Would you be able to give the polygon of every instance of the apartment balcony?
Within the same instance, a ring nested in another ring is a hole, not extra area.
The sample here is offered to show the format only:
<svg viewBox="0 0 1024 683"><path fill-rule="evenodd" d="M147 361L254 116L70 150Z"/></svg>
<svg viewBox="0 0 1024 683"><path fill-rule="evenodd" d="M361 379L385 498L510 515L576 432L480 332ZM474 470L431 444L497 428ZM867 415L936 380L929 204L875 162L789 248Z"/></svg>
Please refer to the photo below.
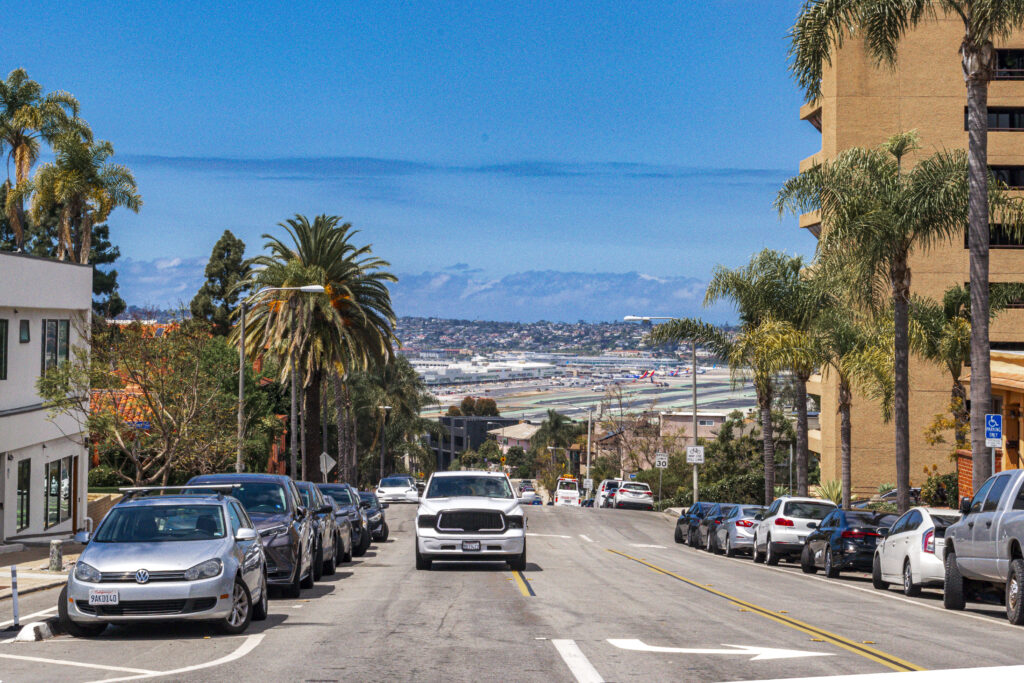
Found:
<svg viewBox="0 0 1024 683"><path fill-rule="evenodd" d="M811 234L820 239L821 226L820 211L814 211L806 213L800 215L798 219L798 226L803 229L807 229Z"/></svg>
<svg viewBox="0 0 1024 683"><path fill-rule="evenodd" d="M820 132L822 131L822 108L820 100L814 102L804 104L800 109L800 119L809 122Z"/></svg>
<svg viewBox="0 0 1024 683"><path fill-rule="evenodd" d="M799 172L802 173L817 165L822 164L825 160L823 152L819 150L818 152L800 161L799 168Z"/></svg>
<svg viewBox="0 0 1024 683"><path fill-rule="evenodd" d="M821 429L808 429L808 450L820 455L822 452L822 448Z"/></svg>

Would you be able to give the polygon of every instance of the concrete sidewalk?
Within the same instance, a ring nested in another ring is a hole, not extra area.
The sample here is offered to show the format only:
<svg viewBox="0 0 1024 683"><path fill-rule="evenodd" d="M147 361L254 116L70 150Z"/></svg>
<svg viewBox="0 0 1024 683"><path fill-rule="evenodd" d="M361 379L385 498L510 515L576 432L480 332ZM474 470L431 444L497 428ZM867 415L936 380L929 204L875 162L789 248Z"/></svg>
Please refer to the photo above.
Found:
<svg viewBox="0 0 1024 683"><path fill-rule="evenodd" d="M8 599L12 596L11 583L11 567L15 566L17 570L18 590L21 595L62 585L66 581L67 573L73 566L81 552L82 545L65 541L63 555L63 570L58 572L49 572L49 546L32 546L18 552L0 554L0 600Z"/></svg>

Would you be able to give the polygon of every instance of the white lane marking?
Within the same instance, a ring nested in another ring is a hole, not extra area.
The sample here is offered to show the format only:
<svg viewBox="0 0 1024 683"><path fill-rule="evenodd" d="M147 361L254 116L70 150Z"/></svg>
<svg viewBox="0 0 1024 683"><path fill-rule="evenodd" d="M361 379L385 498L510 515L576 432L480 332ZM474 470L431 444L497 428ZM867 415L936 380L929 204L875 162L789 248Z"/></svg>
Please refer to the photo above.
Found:
<svg viewBox="0 0 1024 683"><path fill-rule="evenodd" d="M57 610L56 606L40 611L28 615L20 616L18 621L23 621L27 623L26 621L35 617L45 615L53 612ZM13 620L8 620L0 623L0 628L2 628L13 624Z"/></svg>
<svg viewBox="0 0 1024 683"><path fill-rule="evenodd" d="M167 671L147 672L141 675L110 679L101 679L102 683L110 683L116 681L125 681L162 676L175 675L218 666L241 658L256 648L264 638L264 634L254 634L246 637L245 641L233 652L218 659L204 663ZM93 683L100 683L99 680Z"/></svg>
<svg viewBox="0 0 1024 683"><path fill-rule="evenodd" d="M578 683L603 683L603 679L597 671L582 652L574 640L564 640L555 639L551 640Z"/></svg>
<svg viewBox="0 0 1024 683"><path fill-rule="evenodd" d="M595 542L594 541L586 535L582 534L579 534L579 537L585 541L591 543Z"/></svg>
<svg viewBox="0 0 1024 683"><path fill-rule="evenodd" d="M524 534L527 536L539 537L558 538L569 539L573 537L567 535L553 534L543 534L528 532Z"/></svg>
<svg viewBox="0 0 1024 683"><path fill-rule="evenodd" d="M751 661L762 660L828 656L833 656L832 653L740 645L722 644L722 647L734 649L694 648L661 647L649 645L638 639L607 639L610 644L621 649L646 652L677 654L702 654L751 656Z"/></svg>
<svg viewBox="0 0 1024 683"><path fill-rule="evenodd" d="M753 681L749 683L892 683L893 677L899 676L901 682L908 681L913 677L914 683L925 682L945 683L952 680L972 680L1005 681L1018 680L1024 673L1024 665L1012 665L1010 666L899 672L863 674L829 675L818 677L788 678Z"/></svg>
<svg viewBox="0 0 1024 683"><path fill-rule="evenodd" d="M156 673L151 670L122 667L106 665L93 664L75 661L44 658L20 655L4 654L0 654L0 658L41 663L84 668L97 669L107 671L115 671L150 675Z"/></svg>
<svg viewBox="0 0 1024 683"><path fill-rule="evenodd" d="M644 548L662 549L666 549L666 546L661 545L649 544L630 544L631 547Z"/></svg>

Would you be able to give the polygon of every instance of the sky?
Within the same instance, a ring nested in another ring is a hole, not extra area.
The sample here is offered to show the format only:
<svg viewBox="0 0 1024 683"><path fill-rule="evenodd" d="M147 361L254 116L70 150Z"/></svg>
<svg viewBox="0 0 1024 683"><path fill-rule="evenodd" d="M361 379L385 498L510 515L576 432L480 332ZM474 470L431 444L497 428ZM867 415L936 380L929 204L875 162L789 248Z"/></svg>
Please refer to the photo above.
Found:
<svg viewBox="0 0 1024 683"><path fill-rule="evenodd" d="M509 3L409 2L82 3L22 2L4 7L7 30L0 44L0 72L21 66L46 89L73 92L96 136L114 143L118 160L134 171L145 204L137 216L120 208L108 221L123 257L118 264L123 295L132 305L165 307L188 301L201 283L211 247L226 228L244 240L250 257L262 250L262 233L281 233L276 224L297 213L342 215L401 279L392 292L397 314L508 320L612 320L627 314L703 315L720 323L736 316L727 308L701 309L703 286L716 264L735 267L764 247L811 256L815 239L772 210L773 195L802 159L820 149L820 134L797 116L802 97L787 71L787 32L799 8L799 0L684 2L548 2Z"/></svg>

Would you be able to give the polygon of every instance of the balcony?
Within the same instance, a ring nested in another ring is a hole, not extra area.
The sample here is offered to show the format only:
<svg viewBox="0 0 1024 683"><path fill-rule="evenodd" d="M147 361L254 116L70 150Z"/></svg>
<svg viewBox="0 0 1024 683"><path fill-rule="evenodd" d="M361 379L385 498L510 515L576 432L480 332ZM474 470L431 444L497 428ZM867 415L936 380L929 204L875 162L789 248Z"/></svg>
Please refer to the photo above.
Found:
<svg viewBox="0 0 1024 683"><path fill-rule="evenodd" d="M823 152L819 150L818 152L800 161L799 168L799 172L802 173L817 165L822 164L825 160Z"/></svg>
<svg viewBox="0 0 1024 683"><path fill-rule="evenodd" d="M820 455L822 452L821 429L808 429L808 450Z"/></svg>
<svg viewBox="0 0 1024 683"><path fill-rule="evenodd" d="M803 229L807 229L811 234L820 239L821 226L820 211L814 211L806 213L800 215L798 219L798 226Z"/></svg>
<svg viewBox="0 0 1024 683"><path fill-rule="evenodd" d="M820 133L822 130L822 109L820 101L821 100L805 104L801 106L799 115L801 120L807 121L813 125Z"/></svg>

